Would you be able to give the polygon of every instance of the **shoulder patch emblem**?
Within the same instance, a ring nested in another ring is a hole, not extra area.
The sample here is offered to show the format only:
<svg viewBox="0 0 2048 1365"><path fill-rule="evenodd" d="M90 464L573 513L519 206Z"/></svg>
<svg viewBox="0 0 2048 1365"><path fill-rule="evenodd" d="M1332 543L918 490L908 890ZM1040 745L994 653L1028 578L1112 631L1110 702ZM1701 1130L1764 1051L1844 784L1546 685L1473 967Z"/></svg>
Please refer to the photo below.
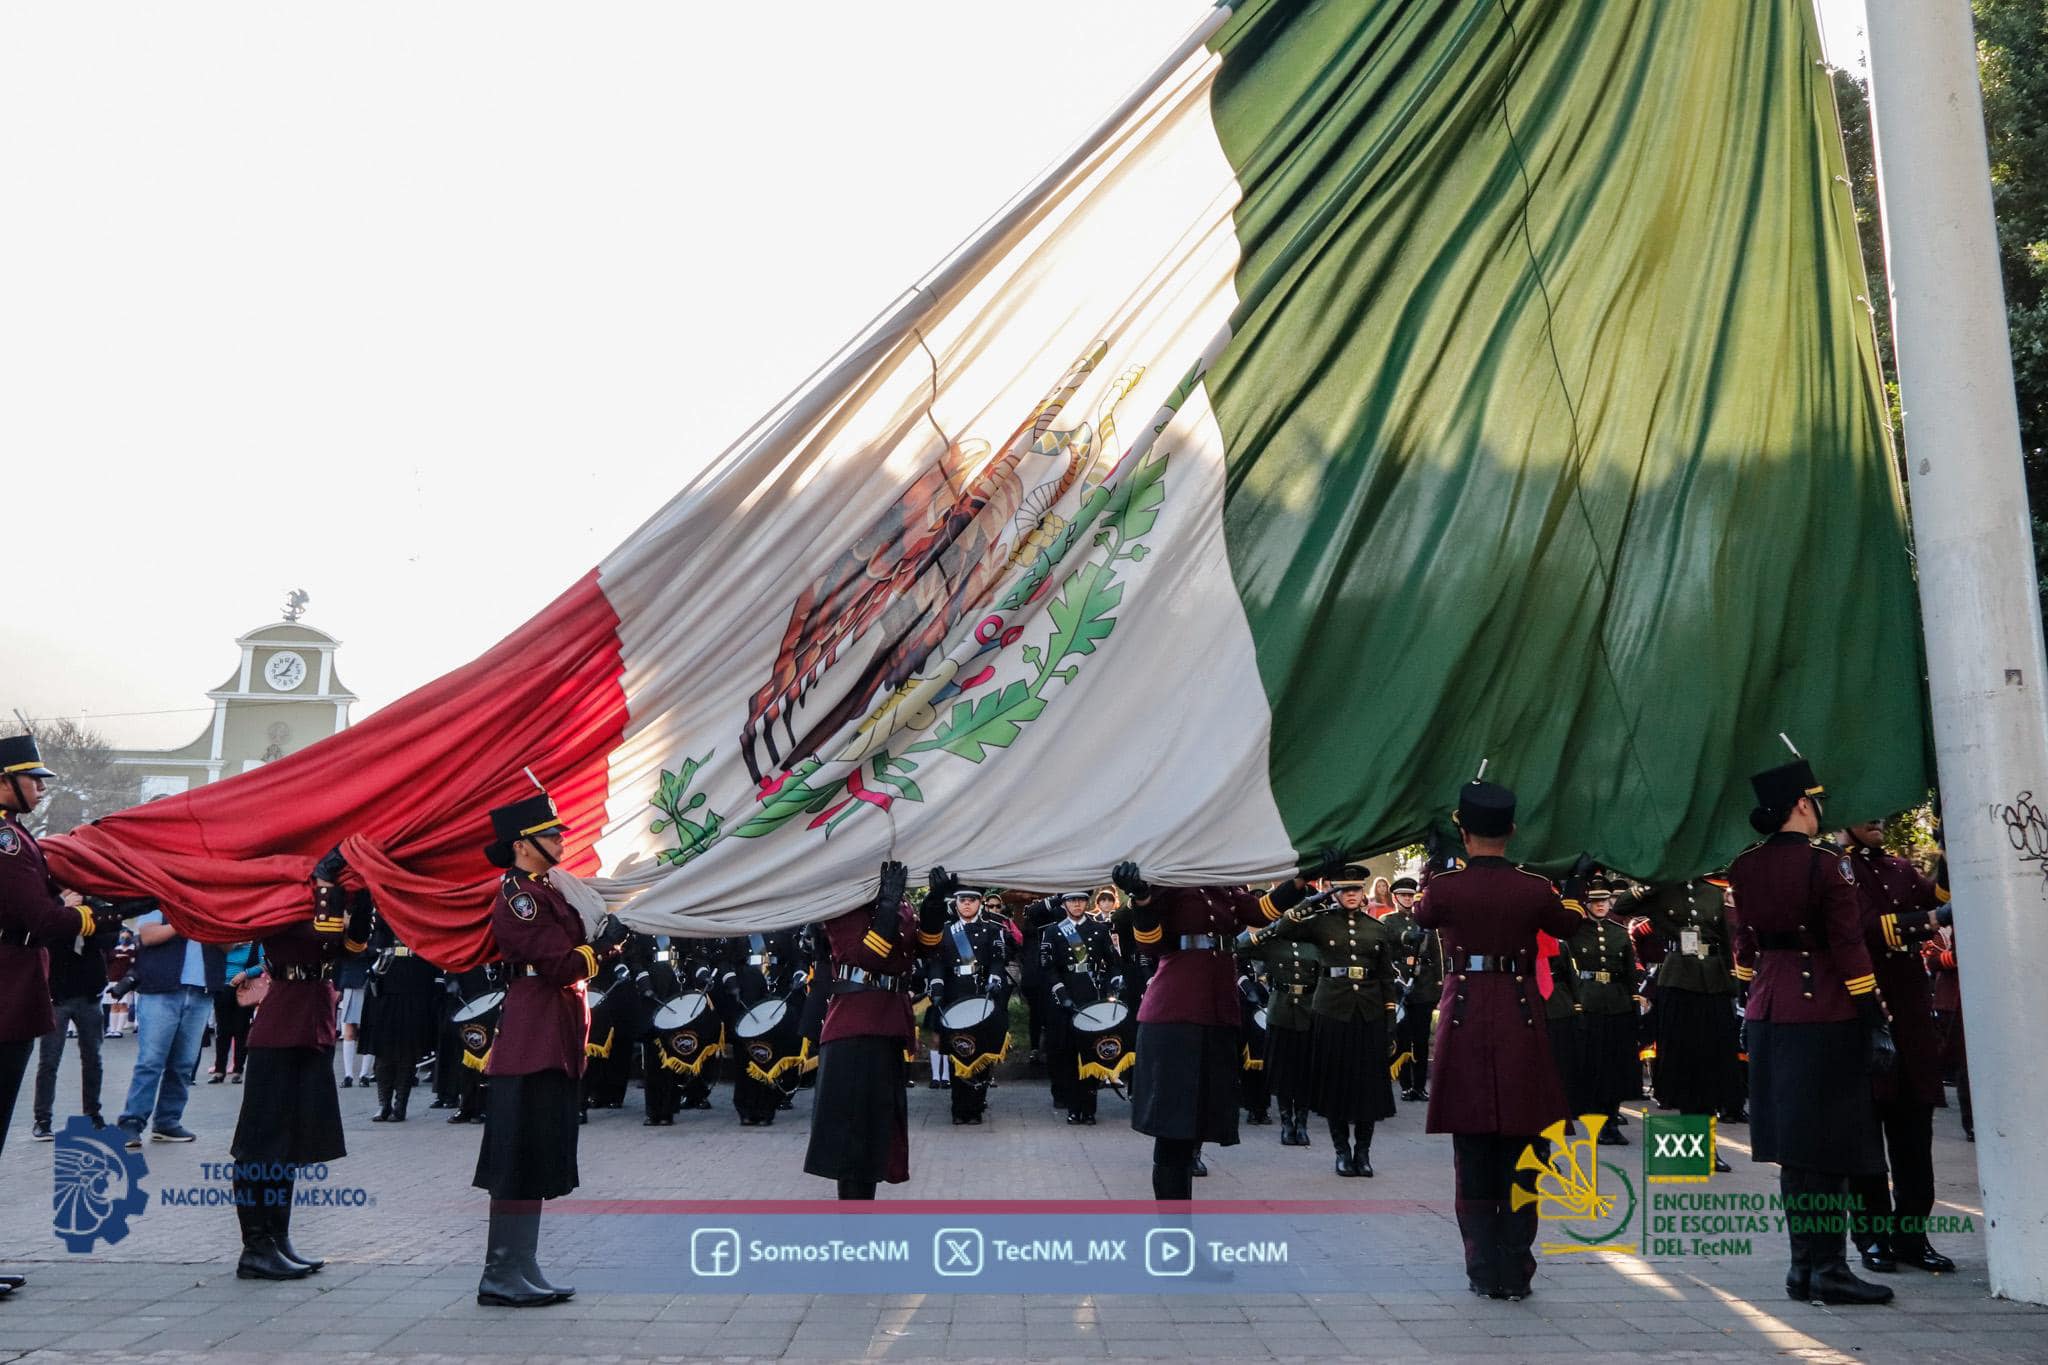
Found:
<svg viewBox="0 0 2048 1365"><path fill-rule="evenodd" d="M1855 885L1855 879L1852 861L1846 856L1839 859L1838 868L1844 880L1851 885Z"/></svg>
<svg viewBox="0 0 2048 1365"><path fill-rule="evenodd" d="M0 854L13 855L17 853L21 847L19 835L12 828L0 827Z"/></svg>
<svg viewBox="0 0 2048 1365"><path fill-rule="evenodd" d="M537 902L532 894L522 892L512 897L509 902L509 908L518 919L529 921L535 918L537 911Z"/></svg>

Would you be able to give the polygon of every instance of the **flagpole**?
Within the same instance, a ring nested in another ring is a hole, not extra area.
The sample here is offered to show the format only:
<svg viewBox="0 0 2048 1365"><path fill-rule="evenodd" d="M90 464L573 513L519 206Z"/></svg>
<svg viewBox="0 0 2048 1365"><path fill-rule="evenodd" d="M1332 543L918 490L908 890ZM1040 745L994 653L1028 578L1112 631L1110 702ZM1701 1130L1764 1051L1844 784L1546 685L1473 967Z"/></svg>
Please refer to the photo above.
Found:
<svg viewBox="0 0 2048 1365"><path fill-rule="evenodd" d="M1963 997L1973 1066L1977 1157L1993 1294L2048 1304L2048 1182L2037 1164L2048 1129L2048 1069L2042 1066L2041 982L2048 969L2048 861L2048 833L2029 806L2048 807L2048 684L1969 0L1869 0L1867 20L1873 124L1909 470L1908 481Z"/></svg>

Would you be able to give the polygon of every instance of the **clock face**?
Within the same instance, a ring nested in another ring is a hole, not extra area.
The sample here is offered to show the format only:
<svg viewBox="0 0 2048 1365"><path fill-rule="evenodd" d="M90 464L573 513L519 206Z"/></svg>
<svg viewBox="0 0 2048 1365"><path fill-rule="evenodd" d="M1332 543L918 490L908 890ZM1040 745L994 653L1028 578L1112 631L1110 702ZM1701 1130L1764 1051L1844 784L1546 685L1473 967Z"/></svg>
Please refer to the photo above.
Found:
<svg viewBox="0 0 2048 1365"><path fill-rule="evenodd" d="M307 677L307 668L304 660L300 654L290 651L282 651L270 657L265 667L265 679L274 690L291 691L300 686Z"/></svg>

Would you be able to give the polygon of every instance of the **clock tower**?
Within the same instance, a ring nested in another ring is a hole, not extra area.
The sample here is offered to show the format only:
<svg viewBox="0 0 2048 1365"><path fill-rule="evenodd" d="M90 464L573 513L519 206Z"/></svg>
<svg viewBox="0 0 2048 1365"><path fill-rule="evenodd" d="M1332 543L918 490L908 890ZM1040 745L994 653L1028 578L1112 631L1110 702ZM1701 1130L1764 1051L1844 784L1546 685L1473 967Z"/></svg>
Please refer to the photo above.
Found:
<svg viewBox="0 0 2048 1365"><path fill-rule="evenodd" d="M297 751L346 727L356 698L341 682L334 667L339 640L299 620L303 601L288 606L286 618L247 633L235 641L241 656L232 674L205 695L213 702L212 718L203 734L182 748L161 751L117 750L116 761L136 776L138 802L180 792L249 770Z"/></svg>

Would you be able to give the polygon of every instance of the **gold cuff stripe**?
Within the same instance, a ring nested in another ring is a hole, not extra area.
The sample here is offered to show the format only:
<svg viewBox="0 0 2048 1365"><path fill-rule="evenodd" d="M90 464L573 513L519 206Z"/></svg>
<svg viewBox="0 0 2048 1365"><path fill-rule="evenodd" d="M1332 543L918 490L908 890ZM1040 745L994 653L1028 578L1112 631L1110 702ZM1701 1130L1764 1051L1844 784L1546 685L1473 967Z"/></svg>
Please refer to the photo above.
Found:
<svg viewBox="0 0 2048 1365"><path fill-rule="evenodd" d="M943 942L945 936L943 932L930 932L920 931L919 936L920 942L923 946L930 947L936 946Z"/></svg>
<svg viewBox="0 0 2048 1365"><path fill-rule="evenodd" d="M1936 884L1935 892L1938 903L1943 904L1949 903L1952 898L1951 890L1947 887Z"/></svg>
<svg viewBox="0 0 2048 1365"><path fill-rule="evenodd" d="M1754 969L1737 965L1732 969L1735 979L1742 981L1749 981L1754 979L1755 973Z"/></svg>
<svg viewBox="0 0 2048 1365"><path fill-rule="evenodd" d="M344 950L349 953L359 953L365 951L368 946L366 942L349 939L344 940Z"/></svg>
<svg viewBox="0 0 2048 1365"><path fill-rule="evenodd" d="M1898 921L1896 913L1887 913L1880 918L1880 926L1883 940L1889 948L1897 949L1901 946L1898 936Z"/></svg>
<svg viewBox="0 0 2048 1365"><path fill-rule="evenodd" d="M1148 946L1159 943L1163 937L1163 926L1151 930L1135 929L1132 935L1137 942Z"/></svg>
<svg viewBox="0 0 2048 1365"><path fill-rule="evenodd" d="M598 970L598 966L594 951L590 945L580 944L575 947L574 951L582 955L586 963L585 979L594 978Z"/></svg>
<svg viewBox="0 0 2048 1365"><path fill-rule="evenodd" d="M80 936L85 937L92 937L96 931L96 923L94 913L88 905L82 904L75 908L80 917L81 925Z"/></svg>
<svg viewBox="0 0 2048 1365"><path fill-rule="evenodd" d="M893 950L893 942L871 929L863 938L863 946L878 956L887 957Z"/></svg>
<svg viewBox="0 0 2048 1365"><path fill-rule="evenodd" d="M1876 985L1874 975L1866 975L1846 980L1844 985L1850 994L1857 995L1869 993L1875 990Z"/></svg>
<svg viewBox="0 0 2048 1365"><path fill-rule="evenodd" d="M1585 918L1587 913L1582 903L1575 899L1563 898L1562 905Z"/></svg>
<svg viewBox="0 0 2048 1365"><path fill-rule="evenodd" d="M1270 891L1261 897L1258 903L1258 907L1268 922L1272 922L1278 920L1282 912L1274 905Z"/></svg>

